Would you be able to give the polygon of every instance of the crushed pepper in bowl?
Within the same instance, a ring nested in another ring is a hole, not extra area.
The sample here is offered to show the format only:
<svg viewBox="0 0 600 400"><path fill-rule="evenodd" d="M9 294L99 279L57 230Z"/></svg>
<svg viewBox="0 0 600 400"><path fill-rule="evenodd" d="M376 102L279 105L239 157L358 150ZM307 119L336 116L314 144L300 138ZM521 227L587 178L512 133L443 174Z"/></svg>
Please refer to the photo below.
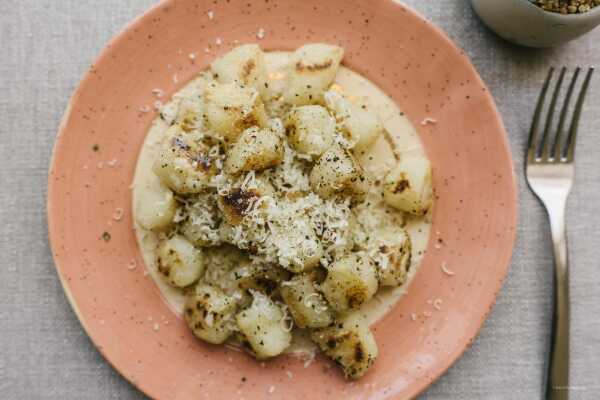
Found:
<svg viewBox="0 0 600 400"><path fill-rule="evenodd" d="M597 6L600 6L600 0L529 0L534 4L546 11L564 14L579 14L587 12Z"/></svg>

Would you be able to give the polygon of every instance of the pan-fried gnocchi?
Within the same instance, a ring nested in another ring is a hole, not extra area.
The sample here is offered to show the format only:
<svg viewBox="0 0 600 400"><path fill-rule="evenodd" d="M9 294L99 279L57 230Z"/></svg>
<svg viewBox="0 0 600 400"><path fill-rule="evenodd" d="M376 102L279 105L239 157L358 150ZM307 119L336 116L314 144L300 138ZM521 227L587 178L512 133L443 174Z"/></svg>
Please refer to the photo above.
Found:
<svg viewBox="0 0 600 400"><path fill-rule="evenodd" d="M224 167L224 172L228 174L235 175L243 172L260 171L277 165L282 162L284 149L281 138L277 133L270 129L259 129L256 127L251 127L244 131L240 136L237 141L228 152Z"/></svg>
<svg viewBox="0 0 600 400"><path fill-rule="evenodd" d="M428 211L432 203L432 178L431 167L428 160L423 157L408 156L401 159L395 168L386 176L384 184L384 198L387 204L399 210L416 215L423 215Z"/></svg>
<svg viewBox="0 0 600 400"><path fill-rule="evenodd" d="M350 318L346 317L341 319L338 323L330 327L316 330L311 334L311 338L316 342L324 354L333 359L342 368L345 375L350 378L357 378L363 375L376 359L378 355L378 348L372 333L367 326L357 318Z"/></svg>
<svg viewBox="0 0 600 400"><path fill-rule="evenodd" d="M308 105L293 108L287 115L286 122L286 131L291 146L300 153L312 156L314 158L318 157L324 153L327 149L333 145L335 136L335 120L324 107L317 105Z"/></svg>
<svg viewBox="0 0 600 400"><path fill-rule="evenodd" d="M318 160L314 165L310 175L310 181L312 190L324 198L331 198L340 194L345 194L353 198L359 200L364 199L370 188L369 178L350 151L340 145L337 144L330 147Z"/></svg>
<svg viewBox="0 0 600 400"><path fill-rule="evenodd" d="M175 126L169 131L163 148L159 154L153 166L153 172L160 178L162 182L176 193L185 194L201 193L205 189L211 178L216 174L217 170L213 157L209 154L210 150L209 146L202 141L202 135L192 134L187 134L179 127Z"/></svg>
<svg viewBox="0 0 600 400"><path fill-rule="evenodd" d="M134 187L136 230L155 241L151 251L155 274L181 296L183 317L192 333L204 342L239 346L261 361L275 357L293 348L300 332L339 366L348 379L359 379L378 358L377 344L365 316L376 297L390 290L404 290L415 271L417 260L411 223L429 219L432 205L432 170L427 158L388 141L402 133L385 131L390 117L336 83L345 50L335 45L316 43L303 46L289 54L265 54L257 44L240 45L221 57L164 105L153 129L160 129L160 136L153 136L151 162L143 188ZM394 165L378 163L372 149L388 146Z"/></svg>
<svg viewBox="0 0 600 400"><path fill-rule="evenodd" d="M324 94L326 106L332 112L339 124L343 135L347 138L355 152L363 153L367 151L384 131L383 125L378 115L352 102L338 93L333 91L329 91Z"/></svg>
<svg viewBox="0 0 600 400"><path fill-rule="evenodd" d="M241 85L253 87L261 93L264 97L267 92L268 82L264 54L260 47L256 44L246 44L235 48L211 64L211 70L216 80L222 83L230 83L235 82Z"/></svg>
<svg viewBox="0 0 600 400"><path fill-rule="evenodd" d="M201 250L195 247L186 239L180 235L176 235L163 241L158 248L157 253L157 260L158 270L163 274L170 284L177 287L185 287L197 281L204 271L204 263Z"/></svg>
<svg viewBox="0 0 600 400"><path fill-rule="evenodd" d="M253 300L251 306L241 311L236 318L239 333L243 338L244 342L254 353L258 359L270 358L280 354L290 345L292 337L286 321L286 315L281 306L265 295L256 291L253 294Z"/></svg>
<svg viewBox="0 0 600 400"><path fill-rule="evenodd" d="M301 274L282 284L281 293L283 300L288 307L295 323L300 328L322 328L331 324L334 320L334 313L321 292L320 293L309 275Z"/></svg>
<svg viewBox="0 0 600 400"><path fill-rule="evenodd" d="M211 84L206 88L203 96L204 102L204 115L209 129L211 129L217 137L221 138L226 144L232 144L236 142L238 137L245 129L253 127L261 127L265 126L267 117L265 112L264 105L257 90L252 87L243 85L237 82L223 83L216 82Z"/></svg>
<svg viewBox="0 0 600 400"><path fill-rule="evenodd" d="M167 228L172 225L176 210L176 201L172 191L154 175L149 181L146 189L135 205L135 210L138 223L146 229L153 230L158 230Z"/></svg>
<svg viewBox="0 0 600 400"><path fill-rule="evenodd" d="M356 309L366 302L371 299L378 289L378 282L375 267L371 259L359 253L346 256L334 262L328 267L327 276L321 287L322 291L332 308L339 312L345 312L349 310Z"/></svg>
<svg viewBox="0 0 600 400"><path fill-rule="evenodd" d="M199 283L188 296L184 309L184 318L192 331L197 337L210 343L217 344L223 343L234 331L235 324L233 320L236 309L236 302L232 297L225 294L220 289L204 283Z"/></svg>

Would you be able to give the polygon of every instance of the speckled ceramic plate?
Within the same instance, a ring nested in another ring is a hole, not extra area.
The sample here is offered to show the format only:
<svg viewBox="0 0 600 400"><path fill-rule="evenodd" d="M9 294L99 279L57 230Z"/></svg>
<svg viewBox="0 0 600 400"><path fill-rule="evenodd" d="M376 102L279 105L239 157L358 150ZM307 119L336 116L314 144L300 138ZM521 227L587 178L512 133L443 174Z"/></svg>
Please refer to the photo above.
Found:
<svg viewBox="0 0 600 400"><path fill-rule="evenodd" d="M515 177L502 123L488 91L465 55L439 30L408 8L389 0L305 0L301 1L176 0L163 2L135 21L109 44L80 83L65 113L58 135L49 177L48 214L51 243L59 275L67 295L85 330L108 361L139 389L156 399L250 399L275 398L315 400L329 398L364 399L409 398L422 391L457 359L473 339L489 311L506 275L515 236L516 206ZM373 328L381 351L377 363L361 381L349 384L326 360L319 358L306 369L303 361L287 356L261 365L245 355L225 348L210 346L194 339L181 319L172 313L145 271L132 227L131 190L136 158L154 114L139 109L156 101L151 89L159 87L172 94L219 55L230 49L235 41L258 41L266 50L293 49L307 42L323 41L340 44L346 49L345 64L366 76L392 97L416 127L434 167L434 184L437 198L429 250L407 296ZM441 299L438 309L432 307L431 299ZM434 118L436 123L420 124L427 118ZM452 277L442 270L442 265L454 273ZM189 53L200 54L190 61ZM265 31L260 41L256 33Z"/></svg>

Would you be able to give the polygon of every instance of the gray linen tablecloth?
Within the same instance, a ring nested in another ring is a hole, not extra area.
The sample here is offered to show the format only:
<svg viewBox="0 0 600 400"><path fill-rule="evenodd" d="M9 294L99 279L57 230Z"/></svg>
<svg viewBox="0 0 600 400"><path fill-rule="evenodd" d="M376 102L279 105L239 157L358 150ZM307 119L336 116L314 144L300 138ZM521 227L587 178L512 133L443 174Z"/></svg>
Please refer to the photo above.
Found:
<svg viewBox="0 0 600 400"><path fill-rule="evenodd" d="M63 293L53 265L47 239L45 197L48 164L58 124L69 97L88 66L111 37L120 31L127 22L153 4L154 0L2 0L0 18L0 399L141 399L145 397L118 375L98 353L80 326ZM600 64L600 29L577 41L553 50L534 50L515 47L497 38L478 21L466 0L405 1L447 32L469 55L493 94L506 124L520 182L520 220L517 243L508 279L489 318L475 343L449 371L423 395L423 399L540 399L544 361L549 342L552 258L548 228L543 210L528 190L522 178L522 161L528 126L539 88L549 65L568 66ZM568 222L571 256L572 331L572 399L600 399L600 264L600 215L597 211L600 194L600 74L593 85L582 123L576 172L577 184L569 202Z"/></svg>

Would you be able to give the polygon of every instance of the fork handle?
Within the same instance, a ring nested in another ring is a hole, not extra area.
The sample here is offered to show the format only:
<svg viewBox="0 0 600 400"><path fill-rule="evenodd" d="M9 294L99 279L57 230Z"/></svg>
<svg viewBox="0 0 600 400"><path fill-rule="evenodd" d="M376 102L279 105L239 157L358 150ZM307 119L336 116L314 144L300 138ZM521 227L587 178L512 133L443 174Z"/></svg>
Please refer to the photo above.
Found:
<svg viewBox="0 0 600 400"><path fill-rule="evenodd" d="M565 203L553 208L552 212L548 208L552 235L555 263L554 295L552 337L551 348L548 369L548 376L546 386L546 400L568 400L569 396L569 318L570 310L568 268L568 256L565 223Z"/></svg>

